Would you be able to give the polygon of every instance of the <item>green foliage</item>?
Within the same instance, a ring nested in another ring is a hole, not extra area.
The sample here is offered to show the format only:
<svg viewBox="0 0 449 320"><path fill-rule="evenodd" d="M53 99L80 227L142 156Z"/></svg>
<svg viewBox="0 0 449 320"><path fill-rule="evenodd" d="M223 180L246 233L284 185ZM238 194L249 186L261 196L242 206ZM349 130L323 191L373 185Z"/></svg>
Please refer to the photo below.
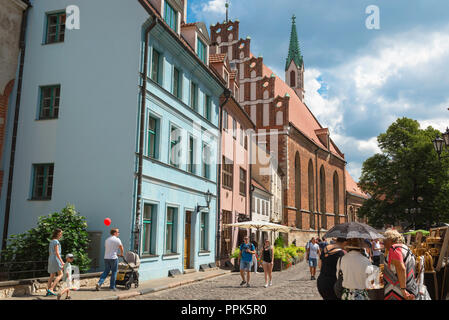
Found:
<svg viewBox="0 0 449 320"><path fill-rule="evenodd" d="M284 239L280 236L275 240L275 245L274 243L275 247L285 248L283 247L285 247L285 243Z"/></svg>
<svg viewBox="0 0 449 320"><path fill-rule="evenodd" d="M375 227L381 227L386 224L395 225L401 222L408 225L415 223L417 228L427 228L436 222L449 220L449 175L449 161L442 159L441 164L433 147L432 140L441 133L431 127L421 130L418 121L406 118L400 118L389 127L386 132L378 136L378 142L381 152L366 160L363 165L360 185L363 190L371 195L371 199L367 200L359 212L359 216L368 218L369 223ZM421 213L406 214L404 209L421 208ZM423 198L422 204L417 202L418 196Z"/></svg>
<svg viewBox="0 0 449 320"><path fill-rule="evenodd" d="M71 253L74 255L74 264L80 268L80 272L87 272L90 268L91 261L87 255L87 250L89 245L86 218L80 215L75 209L73 205L68 205L60 211L62 212L56 212L49 215L39 217L38 226L22 234L12 235L8 239L6 248L2 252L2 262L37 261L48 261L49 244L54 230L58 228L63 230L62 238L59 240L61 244L61 255L64 261L66 254ZM27 269L26 265L16 264L13 271ZM44 265L46 270L47 264Z"/></svg>
<svg viewBox="0 0 449 320"><path fill-rule="evenodd" d="M292 258L297 258L298 256L298 252L295 246L290 246L284 249L287 254Z"/></svg>
<svg viewBox="0 0 449 320"><path fill-rule="evenodd" d="M239 258L240 253L240 249L238 248L236 248L232 253L230 256L231 260L233 258Z"/></svg>

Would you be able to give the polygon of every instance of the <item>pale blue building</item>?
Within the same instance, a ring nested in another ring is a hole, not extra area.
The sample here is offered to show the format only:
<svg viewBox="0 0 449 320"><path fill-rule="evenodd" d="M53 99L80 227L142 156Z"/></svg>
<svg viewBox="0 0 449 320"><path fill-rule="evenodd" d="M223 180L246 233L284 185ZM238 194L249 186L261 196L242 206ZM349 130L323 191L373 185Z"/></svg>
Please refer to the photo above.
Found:
<svg viewBox="0 0 449 320"><path fill-rule="evenodd" d="M25 42L26 50L16 144L12 145L13 125L7 127L5 151L1 164L5 170L1 200L0 231L7 225L8 235L23 232L36 225L38 217L61 209L71 202L81 214L87 217L89 230L101 232L99 259L102 267L103 243L110 230L102 222L108 216L112 221L111 227L118 227L126 250L134 250L134 231L139 231L138 250L142 259L141 280L164 277L172 270L199 269L200 265L214 263L217 201L217 172L216 167L218 147L219 99L226 85L208 66L210 41L205 24L186 24L187 0L57 0L31 1ZM143 132L142 169L139 171L140 131L140 114L143 109L145 113ZM79 29L68 29L76 24L72 11L66 14L66 8L74 3L79 9ZM8 188L11 149L15 151L12 187ZM12 123L17 88L15 88L7 122ZM137 230L135 224L138 198L142 202ZM145 30L152 28L146 43ZM145 71L145 52L147 52L147 67ZM141 190L138 184L141 171Z"/></svg>

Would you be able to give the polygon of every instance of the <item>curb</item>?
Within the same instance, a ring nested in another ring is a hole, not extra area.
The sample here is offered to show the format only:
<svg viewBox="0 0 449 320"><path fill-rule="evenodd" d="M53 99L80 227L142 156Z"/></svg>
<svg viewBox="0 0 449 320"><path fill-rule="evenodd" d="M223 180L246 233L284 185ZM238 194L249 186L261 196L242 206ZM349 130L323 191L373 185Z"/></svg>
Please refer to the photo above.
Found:
<svg viewBox="0 0 449 320"><path fill-rule="evenodd" d="M195 283L221 276L226 275L231 273L231 271L227 270L219 274L214 274L201 277L193 279L177 282L170 284L164 285L157 287L143 289L139 291L130 292L116 295L99 298L89 300L125 300L134 297L138 296L166 290L186 285Z"/></svg>

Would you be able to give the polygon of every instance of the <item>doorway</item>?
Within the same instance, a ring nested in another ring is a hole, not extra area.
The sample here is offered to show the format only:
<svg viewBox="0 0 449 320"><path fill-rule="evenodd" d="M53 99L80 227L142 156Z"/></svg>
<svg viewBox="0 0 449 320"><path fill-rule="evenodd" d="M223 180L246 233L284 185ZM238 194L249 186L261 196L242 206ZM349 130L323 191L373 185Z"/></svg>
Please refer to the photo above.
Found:
<svg viewBox="0 0 449 320"><path fill-rule="evenodd" d="M184 250L184 269L190 269L191 251L191 224L192 212L190 211L186 211L185 222L185 229Z"/></svg>

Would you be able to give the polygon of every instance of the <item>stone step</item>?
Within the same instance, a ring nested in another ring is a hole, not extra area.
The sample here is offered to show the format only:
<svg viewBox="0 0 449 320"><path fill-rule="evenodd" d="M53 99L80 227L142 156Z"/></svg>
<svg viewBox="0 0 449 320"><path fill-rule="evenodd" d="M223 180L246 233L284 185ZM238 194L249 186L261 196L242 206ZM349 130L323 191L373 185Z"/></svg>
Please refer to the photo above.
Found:
<svg viewBox="0 0 449 320"><path fill-rule="evenodd" d="M194 269L185 269L184 272L184 274L188 274L195 273L198 271Z"/></svg>

